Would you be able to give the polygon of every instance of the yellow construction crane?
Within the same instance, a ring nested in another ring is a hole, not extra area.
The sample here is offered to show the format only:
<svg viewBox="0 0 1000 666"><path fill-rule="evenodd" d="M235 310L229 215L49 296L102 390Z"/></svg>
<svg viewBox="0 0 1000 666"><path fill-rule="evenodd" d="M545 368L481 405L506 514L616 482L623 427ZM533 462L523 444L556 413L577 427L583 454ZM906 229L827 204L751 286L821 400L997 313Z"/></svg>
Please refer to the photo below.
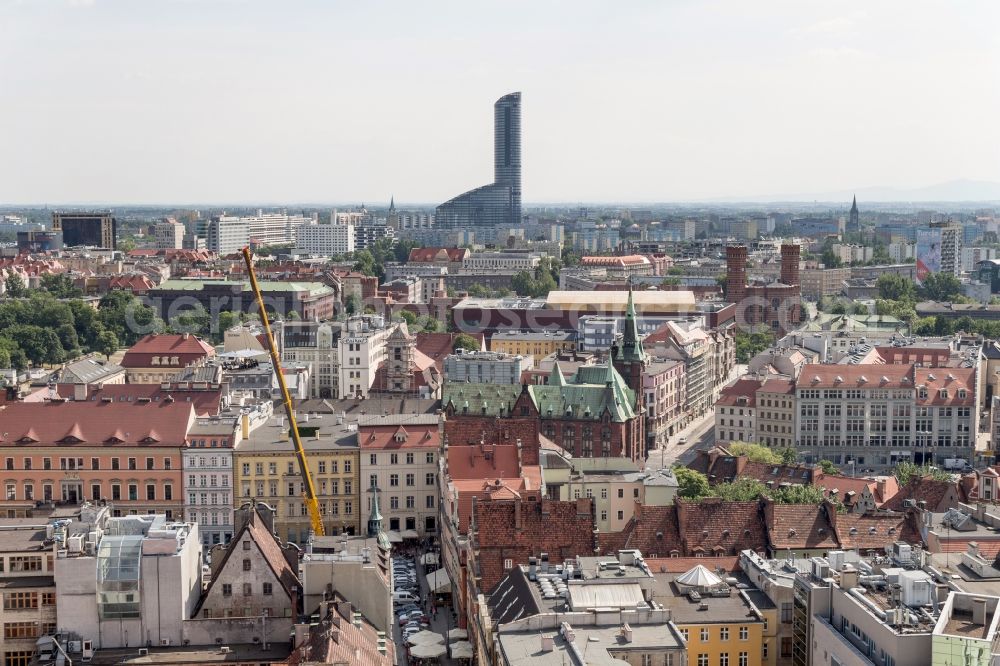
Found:
<svg viewBox="0 0 1000 666"><path fill-rule="evenodd" d="M242 251L251 285L257 302L260 317L265 333L272 364L276 374L289 423L291 435L303 483L303 497L307 506L314 535L324 536L325 532L314 486L296 422L292 401L280 365L280 360L260 289L255 274L252 257L249 248L244 247Z"/></svg>

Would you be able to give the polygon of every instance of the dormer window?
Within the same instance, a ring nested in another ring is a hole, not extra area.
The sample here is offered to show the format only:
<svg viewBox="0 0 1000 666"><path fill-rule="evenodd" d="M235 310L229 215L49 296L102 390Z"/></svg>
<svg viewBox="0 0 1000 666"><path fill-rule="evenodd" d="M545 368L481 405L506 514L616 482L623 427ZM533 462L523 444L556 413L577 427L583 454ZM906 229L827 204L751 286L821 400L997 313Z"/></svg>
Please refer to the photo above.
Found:
<svg viewBox="0 0 1000 666"><path fill-rule="evenodd" d="M967 393L966 389L958 389L957 394L958 398L963 399L967 398Z"/></svg>
<svg viewBox="0 0 1000 666"><path fill-rule="evenodd" d="M927 399L928 395L926 388L922 388L918 391L918 395L919 399Z"/></svg>
<svg viewBox="0 0 1000 666"><path fill-rule="evenodd" d="M949 398L948 397L948 390L945 388L941 388L943 389L939 389L939 397L945 399Z"/></svg>
<svg viewBox="0 0 1000 666"><path fill-rule="evenodd" d="M152 356L151 359L151 365L159 365L159 356Z"/></svg>

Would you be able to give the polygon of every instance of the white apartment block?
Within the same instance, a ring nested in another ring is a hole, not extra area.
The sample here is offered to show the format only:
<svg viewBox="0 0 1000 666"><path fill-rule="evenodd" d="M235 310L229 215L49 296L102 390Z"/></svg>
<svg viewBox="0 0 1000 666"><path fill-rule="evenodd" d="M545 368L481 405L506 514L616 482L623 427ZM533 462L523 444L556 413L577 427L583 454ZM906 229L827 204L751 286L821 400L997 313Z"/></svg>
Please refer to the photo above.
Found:
<svg viewBox="0 0 1000 666"><path fill-rule="evenodd" d="M301 252L326 256L334 256L354 252L355 248L355 228L352 223L342 224L318 224L312 223L299 226L296 244L296 249Z"/></svg>
<svg viewBox="0 0 1000 666"><path fill-rule="evenodd" d="M463 261L463 270L474 270L519 271L524 270L531 271L540 265L541 255L515 252L483 252L471 254Z"/></svg>
<svg viewBox="0 0 1000 666"><path fill-rule="evenodd" d="M228 543L234 533L233 512L233 447L238 425L236 417L199 419L189 432L190 448L183 454L183 478L184 520L199 524L202 541L205 546Z"/></svg>
<svg viewBox="0 0 1000 666"><path fill-rule="evenodd" d="M310 384L308 393L311 398L340 398L340 359L338 344L341 334L341 323L295 322L280 322L278 332L278 338L282 361L306 364L310 370Z"/></svg>
<svg viewBox="0 0 1000 666"><path fill-rule="evenodd" d="M315 222L315 216L309 218L299 215L289 215L285 213L265 213L259 210L256 215L240 217L224 215L212 218L207 227L207 248L224 255L236 252L251 242L257 245L277 245L292 244L296 242L297 230L300 225Z"/></svg>
<svg viewBox="0 0 1000 666"><path fill-rule="evenodd" d="M384 317L376 315L362 315L349 318L338 345L339 365L339 397L367 397L375 379L376 372L381 364L387 360L386 341L399 324L386 324Z"/></svg>
<svg viewBox="0 0 1000 666"><path fill-rule="evenodd" d="M433 536L437 534L439 453L441 445L440 420L437 414L408 414L400 415L362 417L358 425L358 438L361 449L360 460L360 477L366 497L362 500L370 515L372 507L372 485L376 486L379 492L379 508L383 518L383 529L399 533L404 538Z"/></svg>
<svg viewBox="0 0 1000 666"><path fill-rule="evenodd" d="M827 459L838 465L853 463L856 469L886 470L903 461L935 464L949 458L962 458L972 462L979 411L976 395L977 368L955 367L933 368L889 364L885 365L805 365L797 379L795 392L796 402L795 443L806 463Z"/></svg>
<svg viewBox="0 0 1000 666"><path fill-rule="evenodd" d="M155 245L157 249L179 249L183 247L183 241L185 230L184 225L172 219L165 219L154 226Z"/></svg>

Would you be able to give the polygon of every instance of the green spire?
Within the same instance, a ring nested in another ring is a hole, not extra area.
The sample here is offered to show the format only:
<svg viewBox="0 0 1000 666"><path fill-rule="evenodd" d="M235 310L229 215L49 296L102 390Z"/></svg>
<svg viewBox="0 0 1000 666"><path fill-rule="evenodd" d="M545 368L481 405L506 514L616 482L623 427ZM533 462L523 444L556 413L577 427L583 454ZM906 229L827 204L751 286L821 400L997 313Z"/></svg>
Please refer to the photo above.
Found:
<svg viewBox="0 0 1000 666"><path fill-rule="evenodd" d="M616 381L616 372L613 364L613 360L610 354L607 361L606 373L605 378L605 386L611 387L615 385Z"/></svg>
<svg viewBox="0 0 1000 666"><path fill-rule="evenodd" d="M372 495L372 508L368 522L368 536L373 537L378 537L380 542L385 536L382 530L382 522L383 518L380 512L378 494L378 488L374 483L370 488Z"/></svg>
<svg viewBox="0 0 1000 666"><path fill-rule="evenodd" d="M645 361L645 356L640 336L638 330L638 324L631 283L629 284L628 297L625 319L625 328L621 347L619 351L621 359L627 362L641 362Z"/></svg>
<svg viewBox="0 0 1000 666"><path fill-rule="evenodd" d="M553 386L566 386L566 380L559 365L558 361L557 359L554 363L553 369L550 375L549 384Z"/></svg>

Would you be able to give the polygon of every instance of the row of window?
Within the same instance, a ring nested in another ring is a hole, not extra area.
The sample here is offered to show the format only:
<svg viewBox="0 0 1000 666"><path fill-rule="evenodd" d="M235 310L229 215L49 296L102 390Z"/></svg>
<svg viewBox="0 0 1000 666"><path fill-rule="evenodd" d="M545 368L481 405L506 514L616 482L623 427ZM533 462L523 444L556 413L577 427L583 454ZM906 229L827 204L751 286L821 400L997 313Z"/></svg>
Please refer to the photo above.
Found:
<svg viewBox="0 0 1000 666"><path fill-rule="evenodd" d="M749 662L749 652L743 651L738 653L738 666L748 666ZM699 653L697 657L697 666L710 666L709 661L709 655L706 653ZM718 666L730 666L730 658L728 652L719 653L719 659Z"/></svg>
<svg viewBox="0 0 1000 666"><path fill-rule="evenodd" d="M11 573L53 571L54 569L54 563L51 555L47 555L43 561L42 555L27 555L23 556L8 556L5 564L5 558L0 557L0 573L6 571Z"/></svg>
<svg viewBox="0 0 1000 666"><path fill-rule="evenodd" d="M194 474L188 475L188 483L189 487L199 486L204 487L209 486L214 487L218 485L221 479L221 487L228 487L229 477L228 475L207 475L203 474L198 477Z"/></svg>
<svg viewBox="0 0 1000 666"><path fill-rule="evenodd" d="M107 497L103 495L102 483L93 483L90 488L90 499L96 501L103 499L118 501L124 500L135 501L139 500L139 484L131 483L126 486L126 495L122 491L123 485L119 483L111 483L111 496ZM36 501L34 482L23 482L21 497L18 497L18 484L14 482L5 482L5 496L8 501L22 500L29 501ZM160 498L157 493L157 485L153 483L146 483L144 499L150 501L161 499L172 502L172 484L164 484ZM64 486L62 496L63 501L79 501L76 488L71 486ZM42 484L42 501L53 501L53 484Z"/></svg>
<svg viewBox="0 0 1000 666"><path fill-rule="evenodd" d="M40 592L31 591L29 592L8 592L3 594L3 604L4 610L36 609L40 606L55 606L55 592Z"/></svg>
<svg viewBox="0 0 1000 666"><path fill-rule="evenodd" d="M243 596L253 596L254 592L253 587L253 583L242 583L242 592ZM269 582L263 582L261 588L262 594L269 596L273 594L273 584ZM225 597L231 597L233 594L233 585L225 582L222 586L222 595ZM249 571L251 562L248 558L243 561L244 567L243 571ZM248 541L243 545L249 545Z"/></svg>
<svg viewBox="0 0 1000 666"><path fill-rule="evenodd" d="M209 458L198 456L200 457L187 457L187 468L204 467L229 467L230 463L230 458L227 456L223 456L219 457L215 456Z"/></svg>
<svg viewBox="0 0 1000 666"><path fill-rule="evenodd" d="M56 630L56 622L28 622L5 622L3 626L4 631L3 634L5 639L35 639L41 636L54 634Z"/></svg>
<svg viewBox="0 0 1000 666"><path fill-rule="evenodd" d="M436 486L437 482L437 475L434 473L425 473L425 486ZM389 474L389 487L399 487L400 483L400 475L396 473ZM407 473L404 477L406 487L412 487L416 485L415 480L415 474L411 473ZM370 480L369 487L378 486L378 478L376 474L370 474Z"/></svg>
<svg viewBox="0 0 1000 666"><path fill-rule="evenodd" d="M188 504L191 505L229 505L230 501L228 492L218 493L200 493L188 492Z"/></svg>
<svg viewBox="0 0 1000 666"><path fill-rule="evenodd" d="M730 640L730 629L727 625L718 628L720 641L726 641ZM701 642L706 642L710 641L710 628L706 627L701 627L699 633L699 638ZM739 640L744 641L749 640L749 626L740 626L738 629ZM689 634L691 630L684 628L680 630L685 642L690 642Z"/></svg>
<svg viewBox="0 0 1000 666"><path fill-rule="evenodd" d="M321 479L318 484L317 492L318 496L340 495L340 485L339 480L333 480ZM287 496L292 497L301 495L304 491L303 482L287 482ZM268 482L268 497L280 497L279 488L277 479ZM257 497L263 497L265 493L264 481L256 481L254 485ZM353 480L344 480L343 489L345 495L353 495ZM249 481L242 481L242 491L244 497L251 497L251 485Z"/></svg>
<svg viewBox="0 0 1000 666"><path fill-rule="evenodd" d="M407 452L404 456L405 465L415 464L415 452ZM435 452L426 452L424 458L425 458L424 462L427 464L434 464L435 460ZM389 464L394 465L399 464L399 453L389 453ZM372 453L369 455L370 465L378 465L378 454Z"/></svg>
<svg viewBox="0 0 1000 666"><path fill-rule="evenodd" d="M85 469L102 470L101 458L94 457L90 458L90 468L85 468L84 463L85 459L81 457L64 457L58 459L58 470L81 470ZM34 470L34 459L30 457L21 458L19 468L16 459L12 457L6 457L5 462L5 470ZM121 458L114 457L110 461L112 471L121 469L138 470L138 458L130 457L126 459L126 468L121 468ZM172 470L172 459L168 457L162 459L160 468L155 467L156 459L152 457L146 457L144 469L149 470L157 469ZM57 469L53 465L53 459L49 457L43 457L41 470Z"/></svg>
<svg viewBox="0 0 1000 666"><path fill-rule="evenodd" d="M338 460L331 460L328 465L327 461L317 461L317 470L319 474L327 474L329 469L329 473L338 475L340 466ZM293 461L286 462L286 475L298 475L297 464ZM254 474L259 476L264 474L264 462L258 462L253 464ZM349 459L345 459L342 466L344 475L352 473L352 461ZM268 465L268 475L278 475L278 462L270 462ZM251 473L251 463L244 462L241 466L243 476L249 476Z"/></svg>

